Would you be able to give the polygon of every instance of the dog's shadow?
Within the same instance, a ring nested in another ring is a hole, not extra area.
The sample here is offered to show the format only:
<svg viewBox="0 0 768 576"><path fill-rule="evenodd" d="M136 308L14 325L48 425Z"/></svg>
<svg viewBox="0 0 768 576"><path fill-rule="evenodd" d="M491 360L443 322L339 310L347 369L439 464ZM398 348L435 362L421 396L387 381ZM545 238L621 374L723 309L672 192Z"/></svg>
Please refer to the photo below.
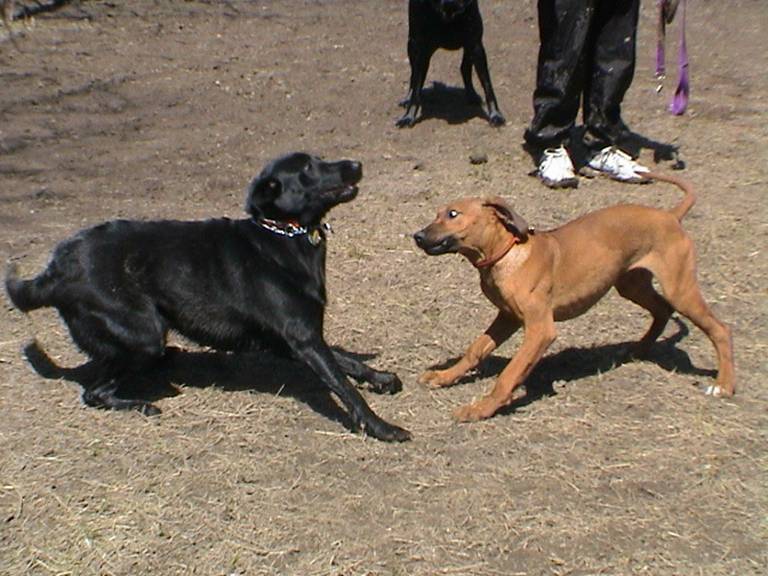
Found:
<svg viewBox="0 0 768 576"><path fill-rule="evenodd" d="M120 395L151 402L178 395L181 387L200 388L214 387L227 391L246 391L262 394L291 396L325 417L351 430L354 426L347 413L336 402L329 389L307 368L296 361L266 352L226 352L182 349L169 347L164 358L152 369L123 386ZM48 379L61 379L76 383L84 390L96 376L97 366L92 361L70 368L57 366L35 340L25 346L23 352L30 366L42 377ZM344 352L360 361L368 361L376 355Z"/></svg>
<svg viewBox="0 0 768 576"><path fill-rule="evenodd" d="M416 122L417 123L431 119L439 119L451 124L460 124L465 123L475 118L489 119L482 105L482 100L475 103L468 101L464 87L448 86L440 82L433 82L431 86L422 88L422 108L421 113Z"/></svg>
<svg viewBox="0 0 768 576"><path fill-rule="evenodd" d="M500 413L509 413L544 397L556 395L554 383L560 381L569 382L606 372L633 361L647 361L654 362L665 370L700 376L715 377L718 371L695 367L686 353L675 346L689 334L689 329L681 320L674 318L679 330L669 337L654 344L646 357L641 360L636 359L632 354L636 341L630 341L587 348L569 348L543 358L536 366L525 382L526 393L514 401L509 407L502 409ZM482 379L497 376L509 362L509 359L494 355L484 361L479 368L460 379L455 385L469 383ZM431 369L444 369L458 361L458 357L431 367Z"/></svg>

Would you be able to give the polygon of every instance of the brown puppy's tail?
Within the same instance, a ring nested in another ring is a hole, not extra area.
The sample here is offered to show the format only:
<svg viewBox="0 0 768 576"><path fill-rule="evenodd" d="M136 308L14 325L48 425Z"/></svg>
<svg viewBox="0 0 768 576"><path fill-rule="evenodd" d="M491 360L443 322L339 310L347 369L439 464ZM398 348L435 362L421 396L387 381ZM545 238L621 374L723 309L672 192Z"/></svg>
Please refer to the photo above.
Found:
<svg viewBox="0 0 768 576"><path fill-rule="evenodd" d="M651 180L658 180L674 184L686 193L681 202L673 208L669 210L680 222L694 204L696 199L692 184L688 181L682 178L666 174L662 174L653 172L647 172L640 174L645 178Z"/></svg>

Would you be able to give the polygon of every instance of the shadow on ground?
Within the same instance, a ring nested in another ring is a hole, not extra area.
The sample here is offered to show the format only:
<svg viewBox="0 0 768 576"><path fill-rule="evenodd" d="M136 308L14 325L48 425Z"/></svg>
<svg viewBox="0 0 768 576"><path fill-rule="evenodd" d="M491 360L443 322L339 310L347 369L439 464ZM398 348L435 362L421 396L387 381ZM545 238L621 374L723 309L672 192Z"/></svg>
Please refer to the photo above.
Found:
<svg viewBox="0 0 768 576"><path fill-rule="evenodd" d="M636 341L626 341L619 343L603 345L587 348L569 348L543 358L536 366L525 384L526 393L517 397L511 406L501 411L501 413L510 413L543 397L555 395L554 383L559 381L570 382L610 371L627 363L639 360L632 355ZM678 328L676 333L665 339L654 344L644 361L654 362L663 369L691 375L713 377L717 375L715 370L699 368L693 365L688 354L675 346L689 334L689 329L681 320L674 318ZM498 375L509 362L509 358L493 355L484 361L479 368L460 379L455 385L465 384ZM429 369L444 369L458 361L458 356L431 367Z"/></svg>
<svg viewBox="0 0 768 576"><path fill-rule="evenodd" d="M323 416L353 430L352 421L343 409L335 401L329 390L307 369L297 362L265 352L253 353L237 353L195 350L189 351L174 347L167 347L165 356L153 372L126 385L123 392L126 396L151 402L178 395L181 387L204 388L214 386L226 391L248 391L273 395L282 394L295 398ZM31 341L23 350L25 357L33 369L42 377L48 379L63 379L77 384L85 390L97 375L97 367L92 361L70 368L57 366L37 341ZM344 352L360 361L369 361L375 355Z"/></svg>

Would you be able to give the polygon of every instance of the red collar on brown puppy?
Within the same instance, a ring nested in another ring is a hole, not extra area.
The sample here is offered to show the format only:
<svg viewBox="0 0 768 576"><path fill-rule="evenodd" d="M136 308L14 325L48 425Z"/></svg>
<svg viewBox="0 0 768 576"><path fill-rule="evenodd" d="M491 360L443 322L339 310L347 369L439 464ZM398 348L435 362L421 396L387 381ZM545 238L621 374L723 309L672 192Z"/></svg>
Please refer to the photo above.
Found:
<svg viewBox="0 0 768 576"><path fill-rule="evenodd" d="M520 240L512 234L509 239L502 249L494 255L485 258L474 263L474 266L479 269L491 267L503 258L511 250L513 246L517 244Z"/></svg>

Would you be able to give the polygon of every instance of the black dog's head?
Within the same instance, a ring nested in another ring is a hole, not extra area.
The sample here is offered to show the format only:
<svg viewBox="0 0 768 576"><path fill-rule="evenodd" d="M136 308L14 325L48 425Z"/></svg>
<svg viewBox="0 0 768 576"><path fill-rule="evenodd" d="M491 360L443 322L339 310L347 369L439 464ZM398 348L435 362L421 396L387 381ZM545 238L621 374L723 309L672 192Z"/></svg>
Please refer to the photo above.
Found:
<svg viewBox="0 0 768 576"><path fill-rule="evenodd" d="M302 226L318 225L327 212L335 205L350 201L356 197L358 190L356 184L362 179L362 166L360 162L345 160L334 162L326 162L315 156L297 151L278 158L268 164L249 186L246 204L246 211L256 218L262 217L280 221L296 221Z"/></svg>
<svg viewBox="0 0 768 576"><path fill-rule="evenodd" d="M451 21L464 12L468 6L477 0L429 0L434 10L446 21Z"/></svg>

